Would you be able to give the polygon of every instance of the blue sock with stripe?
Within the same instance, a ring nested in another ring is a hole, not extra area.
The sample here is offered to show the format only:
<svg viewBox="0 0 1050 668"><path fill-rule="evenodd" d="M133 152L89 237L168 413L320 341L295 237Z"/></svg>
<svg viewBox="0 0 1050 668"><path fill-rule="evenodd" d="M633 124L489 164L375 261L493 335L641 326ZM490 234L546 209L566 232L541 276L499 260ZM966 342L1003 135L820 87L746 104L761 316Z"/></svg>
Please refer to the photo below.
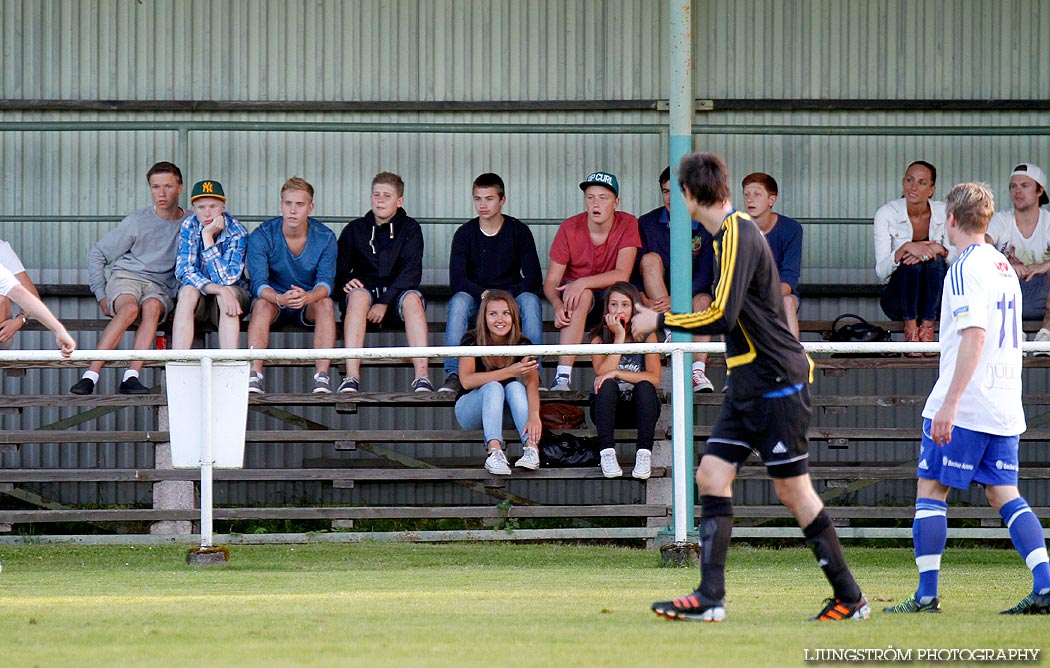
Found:
<svg viewBox="0 0 1050 668"><path fill-rule="evenodd" d="M1050 593L1050 564L1042 526L1024 498L1019 497L1003 505L999 512L1009 531L1014 547L1025 561L1033 576L1033 592L1041 594Z"/></svg>
<svg viewBox="0 0 1050 668"><path fill-rule="evenodd" d="M919 583L915 596L920 603L925 604L938 595L940 563L946 542L947 530L947 503L929 498L916 498L915 513L913 524L913 539L915 559L919 574Z"/></svg>

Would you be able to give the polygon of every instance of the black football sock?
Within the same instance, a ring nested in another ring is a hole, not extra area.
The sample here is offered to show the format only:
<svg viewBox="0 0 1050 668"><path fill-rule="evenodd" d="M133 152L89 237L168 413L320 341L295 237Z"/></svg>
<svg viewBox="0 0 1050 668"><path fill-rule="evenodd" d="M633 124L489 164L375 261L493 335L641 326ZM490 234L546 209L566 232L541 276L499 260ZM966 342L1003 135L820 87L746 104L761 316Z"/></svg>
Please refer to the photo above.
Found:
<svg viewBox="0 0 1050 668"><path fill-rule="evenodd" d="M845 602L856 602L863 596L846 562L842 548L833 525L825 510L821 509L816 518L804 529L804 535L833 590L836 598Z"/></svg>
<svg viewBox="0 0 1050 668"><path fill-rule="evenodd" d="M731 497L702 495L700 499L702 507L700 530L701 576L699 591L707 598L720 601L725 597L725 566L733 525L733 506Z"/></svg>

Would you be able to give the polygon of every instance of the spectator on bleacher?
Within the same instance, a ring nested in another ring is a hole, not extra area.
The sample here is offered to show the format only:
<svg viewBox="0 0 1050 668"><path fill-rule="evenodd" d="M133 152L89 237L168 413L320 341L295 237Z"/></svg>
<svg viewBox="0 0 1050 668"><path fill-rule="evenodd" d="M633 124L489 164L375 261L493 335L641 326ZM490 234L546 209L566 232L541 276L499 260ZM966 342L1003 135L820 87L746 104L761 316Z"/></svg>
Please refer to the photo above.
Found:
<svg viewBox="0 0 1050 668"><path fill-rule="evenodd" d="M147 350L153 347L159 323L165 319L173 306L177 285L174 271L181 223L188 213L178 202L183 189L182 173L172 162L158 162L149 169L146 175L154 205L129 213L118 226L93 245L88 256L89 285L104 315L111 319L103 331L97 345L98 350L111 350L117 347L128 328L138 319L139 323L134 336L133 350ZM150 390L140 382L139 374L144 362L132 361L125 372L118 391L122 394L147 394ZM73 394L88 395L93 393L104 363L96 360L70 390Z"/></svg>
<svg viewBox="0 0 1050 668"><path fill-rule="evenodd" d="M660 313L668 312L671 306L669 293L671 260L670 253L670 167L666 167L658 178L664 205L639 217L641 248L631 283L641 290L642 304ZM697 221L692 221L692 308L697 311L704 310L710 305L714 270L714 256L711 236ZM706 375L707 353L697 353L693 355L692 380L694 392L713 392L713 385ZM694 342L709 342L712 338L707 335L693 336Z"/></svg>
<svg viewBox="0 0 1050 668"><path fill-rule="evenodd" d="M14 340L14 336L29 321L29 316L24 310L16 315L12 315L12 301L5 296L0 296L0 350L6 350L12 347ZM0 240L0 265L8 269L20 284L35 297L39 299L39 293L35 285L29 277L23 264L8 242Z"/></svg>
<svg viewBox="0 0 1050 668"><path fill-rule="evenodd" d="M636 217L628 213L617 211L620 202L618 180L614 175L598 171L590 174L580 185L586 210L563 221L552 243L549 255L550 260L543 287L545 295L553 307L555 326L560 330L559 339L560 344L581 344L592 309L597 319L603 291L614 283L629 280L641 242ZM552 391L569 391L571 387L571 374L574 356L562 355L559 359Z"/></svg>
<svg viewBox="0 0 1050 668"><path fill-rule="evenodd" d="M337 251L335 234L320 221L308 216L314 209L314 187L301 177L292 177L282 185L280 203L282 215L264 222L249 235L246 265L251 283L252 305L247 338L249 349L268 349L271 327L294 323L313 330L313 345L315 349L332 348L335 342L336 330L332 298ZM331 393L329 376L330 360L316 360L312 393ZM265 393L262 359L253 362L249 383L249 393Z"/></svg>
<svg viewBox="0 0 1050 668"><path fill-rule="evenodd" d="M76 342L68 333L62 324L43 303L35 292L24 285L4 264L0 263L0 297L18 304L22 312L30 317L37 319L55 334L57 344L64 358L68 358L76 349Z"/></svg>
<svg viewBox="0 0 1050 668"><path fill-rule="evenodd" d="M1018 276L1022 295L1022 318L1043 320L1041 328L1035 336L1035 341L1050 341L1050 311L1047 307L1050 261L1050 213L1041 207L1050 201L1046 191L1046 175L1038 165L1022 162L1014 168L1010 175L1009 190L1013 208L995 213L988 227L987 238L1010 262Z"/></svg>
<svg viewBox="0 0 1050 668"><path fill-rule="evenodd" d="M250 303L245 274L245 262L248 232L243 224L226 212L226 197L221 184L213 179L195 183L191 191L190 203L194 214L182 222L176 265L176 275L180 283L173 324L173 349L188 349L192 347L196 322L211 321L218 329L220 349L234 349L238 347L241 320Z"/></svg>
<svg viewBox="0 0 1050 668"><path fill-rule="evenodd" d="M902 180L902 196L880 207L875 214L874 227L875 271L884 285L880 306L891 321L903 321L905 341L933 342L935 338L934 326L939 316L942 290L949 252L945 236L945 210L943 202L931 201L936 185L936 167L922 160L910 163Z"/></svg>
<svg viewBox="0 0 1050 668"><path fill-rule="evenodd" d="M755 172L746 176L742 181L744 202L747 213L759 226L771 248L780 279L780 288L788 327L797 338L799 334L798 311L800 302L798 288L801 270L803 238L803 228L797 220L772 211L778 196L778 184L770 174Z"/></svg>
<svg viewBox="0 0 1050 668"><path fill-rule="evenodd" d="M634 354L592 354L592 365L596 376L590 400L590 414L597 431L603 475L607 478L620 477L622 473L615 450L614 431L617 427L637 429L636 463L631 476L637 479L648 479L651 474L651 459L655 428L660 412L660 403L656 389L660 384L661 370L660 356L656 353ZM632 330L632 322L636 304L641 302L641 297L636 287L626 282L617 282L605 292L602 322L591 332L591 344L656 343L658 338L655 332L637 334Z"/></svg>
<svg viewBox="0 0 1050 668"><path fill-rule="evenodd" d="M367 325L404 326L409 347L424 347L428 346L428 327L426 317L426 303L420 290L424 242L420 224L404 211L404 182L399 175L381 171L373 179L371 187L371 208L364 216L348 223L339 236L336 282L347 296L339 301L343 314L344 339L346 348L360 348L364 346ZM434 388L428 376L428 358L412 358L415 376L410 389L415 392L431 392ZM339 388L340 393L357 392L359 388L361 360L347 358L346 375Z"/></svg>
<svg viewBox="0 0 1050 668"><path fill-rule="evenodd" d="M485 173L474 179L472 194L477 217L460 226L453 236L449 261L449 283L454 293L448 304L444 346L456 346L476 317L480 302L489 291L495 289L506 290L513 295L521 315L523 335L538 344L542 343L543 322L540 298L536 293L542 285L542 273L533 235L528 226L517 219L501 212L506 201L504 181L497 174ZM445 380L439 391L458 392L460 380L458 374L459 357L449 357L444 362Z"/></svg>
<svg viewBox="0 0 1050 668"><path fill-rule="evenodd" d="M460 357L459 374L462 387L454 409L457 420L463 429L483 429L488 454L485 463L486 470L495 475L511 475L511 470L504 451L503 428L508 412L521 438L524 453L514 466L534 470L540 467L538 445L541 433L538 362L530 357L468 357ZM464 334L459 346L532 345L531 341L522 334L522 323L516 300L512 294L503 290L489 290L481 301L474 329Z"/></svg>

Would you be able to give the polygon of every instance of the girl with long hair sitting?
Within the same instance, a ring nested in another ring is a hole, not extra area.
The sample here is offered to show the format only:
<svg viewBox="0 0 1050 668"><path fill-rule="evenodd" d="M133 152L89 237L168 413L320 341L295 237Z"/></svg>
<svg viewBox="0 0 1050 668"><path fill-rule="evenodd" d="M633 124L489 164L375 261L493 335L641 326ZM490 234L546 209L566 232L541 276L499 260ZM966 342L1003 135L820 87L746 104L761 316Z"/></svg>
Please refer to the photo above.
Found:
<svg viewBox="0 0 1050 668"><path fill-rule="evenodd" d="M656 389L660 382L661 368L659 353L642 354L592 354L592 365L596 376L591 397L590 414L597 430L603 475L608 478L618 477L622 475L614 446L614 428L637 428L636 462L632 475L638 479L648 479L651 474L651 454L656 424L661 408ZM641 302L638 290L628 282L617 282L608 288L605 295L603 320L592 332L591 344L645 342L654 343L658 340L655 333L640 336L633 333L631 323L635 310L635 304Z"/></svg>
<svg viewBox="0 0 1050 668"><path fill-rule="evenodd" d="M523 443L523 456L515 463L516 467L537 470L540 465L538 446L541 433L538 363L534 357L517 357L460 357L459 374L462 390L454 409L457 420L464 429L483 429L488 452L484 468L494 475L510 475L511 471L504 450L503 433L505 413L509 412ZM530 345L531 341L522 335L520 314L514 295L502 290L489 290L480 303L475 329L466 333L459 344L463 346Z"/></svg>

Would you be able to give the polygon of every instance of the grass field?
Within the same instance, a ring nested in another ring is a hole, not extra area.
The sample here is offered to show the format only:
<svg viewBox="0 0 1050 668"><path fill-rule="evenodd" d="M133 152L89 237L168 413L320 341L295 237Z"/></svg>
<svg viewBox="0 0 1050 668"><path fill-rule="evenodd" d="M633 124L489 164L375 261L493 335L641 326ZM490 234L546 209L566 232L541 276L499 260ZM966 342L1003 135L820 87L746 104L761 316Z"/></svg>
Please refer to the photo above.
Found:
<svg viewBox="0 0 1050 668"><path fill-rule="evenodd" d="M889 616L876 612L870 622L808 623L829 591L810 553L804 549L759 549L737 544L729 553L727 620L719 625L659 621L649 610L650 602L691 592L697 580L697 570L661 568L657 553L617 547L470 544L430 545L372 544L235 547L226 567L198 568L185 565L185 547L0 546L0 666L165 666L488 666L803 665L806 648L1050 648L1050 617L1004 617L995 613L1019 600L1030 588L1030 575L1013 551L1002 549L948 549L942 581L943 615ZM911 550L891 548L850 548L846 551L874 610L909 594L916 582Z"/></svg>

